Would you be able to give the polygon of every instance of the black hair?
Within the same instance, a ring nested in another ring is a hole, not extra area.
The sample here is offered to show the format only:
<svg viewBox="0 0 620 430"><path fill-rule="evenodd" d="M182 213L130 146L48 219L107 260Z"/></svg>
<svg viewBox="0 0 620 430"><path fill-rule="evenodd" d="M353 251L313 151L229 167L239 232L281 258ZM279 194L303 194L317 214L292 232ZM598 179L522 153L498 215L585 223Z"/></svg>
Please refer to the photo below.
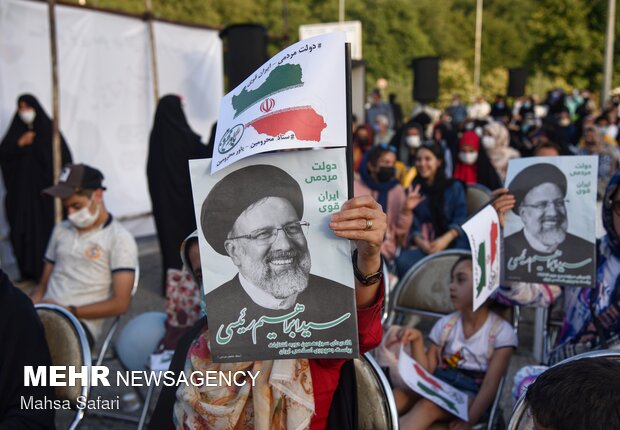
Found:
<svg viewBox="0 0 620 430"><path fill-rule="evenodd" d="M395 153L395 148L383 145L374 145L368 154L368 163L372 165L372 166L376 166L378 161L384 153L392 152Z"/></svg>
<svg viewBox="0 0 620 430"><path fill-rule="evenodd" d="M77 194L75 195L91 198L93 194L96 190L94 189L80 189L74 193Z"/></svg>
<svg viewBox="0 0 620 430"><path fill-rule="evenodd" d="M539 150L548 148L549 149L553 149L557 151L559 156L560 153L561 155L561 148L555 143L551 141L544 141L534 147L533 151L534 155L539 151Z"/></svg>
<svg viewBox="0 0 620 430"><path fill-rule="evenodd" d="M568 429L581 430L593 430L620 429L620 361L612 358L599 357L582 359L555 366L542 373L528 389L526 393L526 400L534 418L542 426L556 430Z"/></svg>
<svg viewBox="0 0 620 430"><path fill-rule="evenodd" d="M184 255L185 259L190 267L189 268L192 273L194 268L192 267L191 266L191 261L189 257L189 251L191 247L194 243L198 244L198 237L196 236L192 236L185 240Z"/></svg>
<svg viewBox="0 0 620 430"><path fill-rule="evenodd" d="M444 198L445 190L455 181L446 177L444 166L444 151L442 147L438 142L428 141L417 149L417 154L424 149L430 151L437 159L441 161L441 164L437 170L432 184L428 184L426 180L418 175L414 181L414 185L420 184L423 194L426 195L429 201L433 223L437 237L443 234L447 231L447 223L444 212Z"/></svg>
<svg viewBox="0 0 620 430"><path fill-rule="evenodd" d="M464 261L472 261L472 255L463 255L459 257L453 265L450 271L450 275L452 276L455 269L456 269L457 265Z"/></svg>

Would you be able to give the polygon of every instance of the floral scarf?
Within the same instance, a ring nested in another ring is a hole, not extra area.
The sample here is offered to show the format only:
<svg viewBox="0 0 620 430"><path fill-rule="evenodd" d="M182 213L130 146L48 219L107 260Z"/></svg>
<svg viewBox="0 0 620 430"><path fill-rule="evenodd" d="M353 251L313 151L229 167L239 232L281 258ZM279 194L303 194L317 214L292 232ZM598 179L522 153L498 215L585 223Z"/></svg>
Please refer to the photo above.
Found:
<svg viewBox="0 0 620 430"><path fill-rule="evenodd" d="M224 429L247 430L282 430L286 429L299 430L308 429L314 410L313 388L308 359L259 361L230 363L213 363L208 340L208 329L205 328L189 348L184 371L187 378L195 371L220 371L225 373L239 371L251 371L254 376L259 371L254 387L250 377L246 374L246 384L240 387L234 384L229 385L211 386L180 385L177 391L177 399L174 406L174 420L176 429L191 430Z"/></svg>

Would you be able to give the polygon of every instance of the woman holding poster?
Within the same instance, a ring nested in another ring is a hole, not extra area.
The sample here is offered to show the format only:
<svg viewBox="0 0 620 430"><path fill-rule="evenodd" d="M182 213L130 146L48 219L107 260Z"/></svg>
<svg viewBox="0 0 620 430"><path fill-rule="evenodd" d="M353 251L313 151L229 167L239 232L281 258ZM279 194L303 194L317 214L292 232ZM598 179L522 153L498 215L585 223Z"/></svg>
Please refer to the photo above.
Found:
<svg viewBox="0 0 620 430"><path fill-rule="evenodd" d="M571 356L591 350L614 346L620 343L620 192L620 170L614 174L607 187L603 199L603 224L607 235L597 241L597 255L596 282L594 288L563 287L565 316L556 346L550 353L547 364L551 365ZM517 398L525 389L545 368L544 366L522 368L515 377L515 389L512 394ZM504 215L516 204L513 196L506 194L495 201L494 206L498 211L502 223ZM528 288L530 284L519 284L521 288Z"/></svg>

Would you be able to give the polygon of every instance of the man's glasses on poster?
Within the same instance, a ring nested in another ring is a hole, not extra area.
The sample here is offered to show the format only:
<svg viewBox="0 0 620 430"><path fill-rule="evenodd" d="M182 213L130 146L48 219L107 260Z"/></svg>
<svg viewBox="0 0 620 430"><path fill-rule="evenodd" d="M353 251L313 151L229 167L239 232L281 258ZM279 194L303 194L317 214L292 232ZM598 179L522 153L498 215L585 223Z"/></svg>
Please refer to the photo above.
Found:
<svg viewBox="0 0 620 430"><path fill-rule="evenodd" d="M256 230L248 234L229 238L227 240L246 239L251 240L261 245L268 245L274 242L280 230L284 232L289 239L297 239L307 234L309 226L309 222L301 221L297 221L285 225L279 228L273 227Z"/></svg>
<svg viewBox="0 0 620 430"><path fill-rule="evenodd" d="M570 201L566 199L557 199L552 201L546 201L530 205L525 204L521 204L521 207L528 207L540 212L546 210L550 205L554 207L555 210L565 210L565 205Z"/></svg>

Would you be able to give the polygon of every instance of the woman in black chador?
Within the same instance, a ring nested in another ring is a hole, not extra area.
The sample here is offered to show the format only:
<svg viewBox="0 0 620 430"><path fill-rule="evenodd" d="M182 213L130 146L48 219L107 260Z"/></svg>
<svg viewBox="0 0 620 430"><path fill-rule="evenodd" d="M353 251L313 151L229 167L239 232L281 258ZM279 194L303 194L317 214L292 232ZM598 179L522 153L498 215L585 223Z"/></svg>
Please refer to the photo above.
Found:
<svg viewBox="0 0 620 430"><path fill-rule="evenodd" d="M52 122L35 97L25 93L18 98L18 109L6 134L0 144L0 162L6 191L5 202L6 213L10 229L10 239L22 279L39 279L43 265L43 259L48 240L54 225L54 204L52 199L41 194L43 189L53 185ZM61 134L61 152L63 165L72 162L71 152Z"/></svg>
<svg viewBox="0 0 620 430"><path fill-rule="evenodd" d="M189 159L205 158L207 147L201 143L201 137L190 128L183 110L180 97L173 95L167 95L159 100L151 133L147 166L147 174L153 212L163 260L163 280L165 285L165 277L168 269L181 269L182 263L179 254L179 246L183 241L196 227L188 163Z"/></svg>

